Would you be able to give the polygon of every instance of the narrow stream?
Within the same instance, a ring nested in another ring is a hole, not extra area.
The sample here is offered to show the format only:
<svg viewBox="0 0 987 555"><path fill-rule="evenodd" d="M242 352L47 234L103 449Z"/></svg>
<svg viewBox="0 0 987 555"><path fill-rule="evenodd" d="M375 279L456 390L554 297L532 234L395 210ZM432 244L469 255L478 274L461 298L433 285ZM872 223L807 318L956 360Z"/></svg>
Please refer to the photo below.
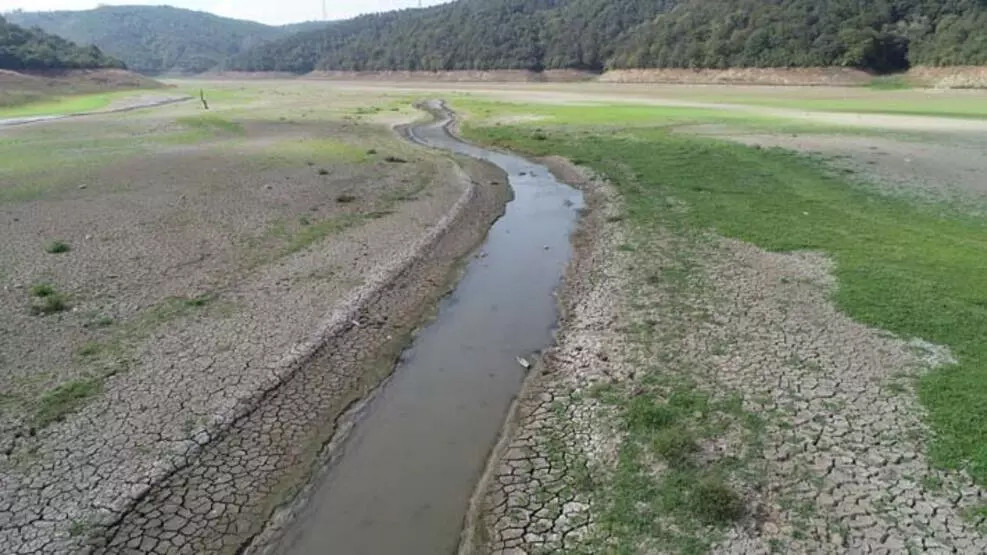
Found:
<svg viewBox="0 0 987 555"><path fill-rule="evenodd" d="M353 428L324 475L317 480L304 507L287 527L272 552L297 555L356 554L446 554L456 550L468 503L512 401L517 394L526 373L517 360L550 346L558 316L554 294L571 254L570 239L583 199L578 191L557 181L545 167L512 155L494 152L464 143L447 132L449 118L411 128L409 138L424 145L490 161L507 172L515 197L470 261L454 291L440 303L436 318L417 335L388 381L360 413ZM435 101L431 108L445 112L441 104Z"/></svg>

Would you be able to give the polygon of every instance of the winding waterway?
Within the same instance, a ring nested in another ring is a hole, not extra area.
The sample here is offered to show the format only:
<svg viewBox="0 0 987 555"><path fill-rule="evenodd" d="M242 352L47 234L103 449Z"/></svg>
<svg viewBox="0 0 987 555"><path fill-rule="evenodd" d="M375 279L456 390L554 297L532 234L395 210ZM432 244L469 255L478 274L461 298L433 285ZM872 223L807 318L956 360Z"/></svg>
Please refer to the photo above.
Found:
<svg viewBox="0 0 987 555"><path fill-rule="evenodd" d="M583 200L579 191L557 181L545 167L514 155L487 150L461 141L447 131L453 117L439 101L432 101L429 110L442 116L436 122L408 127L407 137L422 145L486 160L506 171L515 196L469 262L455 290L440 303L435 319L419 332L390 377L354 417L354 424L322 476L315 481L304 505L269 551L295 555L354 554L446 554L456 550L469 500L514 397L518 394L526 371L518 361L551 345L559 311L554 294L571 256L570 238Z"/></svg>

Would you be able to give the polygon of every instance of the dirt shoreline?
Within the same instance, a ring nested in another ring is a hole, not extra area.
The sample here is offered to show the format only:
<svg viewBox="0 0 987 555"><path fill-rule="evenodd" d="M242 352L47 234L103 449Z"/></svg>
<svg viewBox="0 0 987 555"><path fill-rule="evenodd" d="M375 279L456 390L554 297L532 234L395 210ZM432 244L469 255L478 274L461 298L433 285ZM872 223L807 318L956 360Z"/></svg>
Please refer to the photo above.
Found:
<svg viewBox="0 0 987 555"><path fill-rule="evenodd" d="M573 254L557 293L560 316L555 346L544 353L536 362L526 379L506 418L498 442L491 451L481 480L477 483L464 524L458 551L459 555L497 551L496 541L491 537L498 509L504 506L496 497L504 484L499 474L521 435L524 444L524 428L545 403L546 384L560 379L567 371L565 359L572 348L571 339L579 333L585 303L600 293L600 278L605 262L619 242L620 232L615 223L617 209L614 189L608 184L594 178L564 158L553 156L535 159L550 170L556 178L580 190L584 194L585 207L577 229L572 236Z"/></svg>

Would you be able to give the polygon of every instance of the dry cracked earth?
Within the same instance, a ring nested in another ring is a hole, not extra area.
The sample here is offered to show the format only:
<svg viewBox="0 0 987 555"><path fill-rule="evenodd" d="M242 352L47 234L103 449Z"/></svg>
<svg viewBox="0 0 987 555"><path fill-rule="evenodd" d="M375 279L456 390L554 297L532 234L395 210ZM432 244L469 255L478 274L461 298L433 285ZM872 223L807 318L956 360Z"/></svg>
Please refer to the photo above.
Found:
<svg viewBox="0 0 987 555"><path fill-rule="evenodd" d="M607 187L556 163L559 173L588 191L593 211L579 240L578 256L564 286L565 326L556 349L546 354L540 373L529 380L508 430L488 469L464 552L512 553L597 552L629 548L614 536L629 533L614 522L615 473L627 432L619 412L593 392L603 388L642 394L649 367L661 376L686 377L695 388L717 398L740 396L744 410L762 422L753 454L741 435L729 431L700 444L699 464L734 457L747 465L732 475L731 484L741 495L744 513L732 524L688 530L674 521L636 522L650 532L630 537L632 552L667 552L698 545L718 553L819 552L826 553L987 553L981 518L966 516L967 510L985 502L984 491L964 475L931 468L925 453L923 414L911 386L914 376L950 362L949 351L916 339L902 339L853 321L835 309L829 297L835 285L829 260L815 253L773 254L741 242L713 237L685 237L657 227L642 234L619 222L619 201ZM684 279L654 280L662 269L679 268L684 257L691 261ZM646 471L660 479L667 467L661 460L646 460ZM634 334L642 326L662 330L659 334ZM618 248L629 240L637 252Z"/></svg>
<svg viewBox="0 0 987 555"><path fill-rule="evenodd" d="M411 330L425 317L425 308L446 289L460 258L481 239L507 199L503 176L487 165L424 153L390 136L370 142L409 159L408 164L384 162L382 154L360 164L320 159L293 167L250 153L298 139L299 126L278 124L257 143L249 126L239 147L248 161L216 145L163 147L158 155L78 165L74 175L51 168L35 174L49 188L30 198L0 204L0 223L10 232L0 250L4 261L0 338L2 367L0 410L0 550L5 553L182 553L231 552L250 539L273 509L303 482L338 414L386 375ZM31 285L43 280L54 284L68 297L68 310L44 316L30 312ZM84 132L90 120L78 119L9 131L27 137ZM69 239L70 251L47 255L44 245L54 237ZM129 133L147 121L115 123ZM329 126L328 132L353 132L353 125ZM65 411L46 417L54 400Z"/></svg>

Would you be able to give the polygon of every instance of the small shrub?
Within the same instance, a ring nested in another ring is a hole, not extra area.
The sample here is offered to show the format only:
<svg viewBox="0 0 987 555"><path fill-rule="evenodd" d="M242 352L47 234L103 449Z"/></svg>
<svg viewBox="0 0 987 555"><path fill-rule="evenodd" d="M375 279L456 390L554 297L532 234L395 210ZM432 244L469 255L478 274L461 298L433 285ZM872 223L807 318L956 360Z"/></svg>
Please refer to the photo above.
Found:
<svg viewBox="0 0 987 555"><path fill-rule="evenodd" d="M88 527L85 522L78 520L73 520L70 525L69 532L70 537L77 537L83 535L86 531Z"/></svg>
<svg viewBox="0 0 987 555"><path fill-rule="evenodd" d="M342 204L351 203L357 200L357 196L350 194L341 194L336 197L336 202Z"/></svg>
<svg viewBox="0 0 987 555"><path fill-rule="evenodd" d="M734 490L719 477L712 476L699 479L689 494L690 508L697 518L707 524L724 524L736 520L742 516L744 511L742 499Z"/></svg>
<svg viewBox="0 0 987 555"><path fill-rule="evenodd" d="M399 157L391 156L387 156L386 158L385 156L385 161L391 163L407 163L407 160L404 159Z"/></svg>
<svg viewBox="0 0 987 555"><path fill-rule="evenodd" d="M368 150L367 151L367 155L373 155L377 154L377 153L376 149L370 149Z"/></svg>
<svg viewBox="0 0 987 555"><path fill-rule="evenodd" d="M197 295L199 296L184 299L185 305L189 307L196 308L204 306L214 299L214 294L208 294Z"/></svg>
<svg viewBox="0 0 987 555"><path fill-rule="evenodd" d="M94 324L98 327L104 327L102 328L108 327L114 324L114 318L107 316L101 316L94 321Z"/></svg>
<svg viewBox="0 0 987 555"><path fill-rule="evenodd" d="M324 176L329 174L329 172L328 170L324 168L321 168L318 170L318 174Z"/></svg>
<svg viewBox="0 0 987 555"><path fill-rule="evenodd" d="M39 283L41 284L36 284L31 287L30 292L32 296L42 298L54 295L57 293L53 286L49 284L43 283Z"/></svg>
<svg viewBox="0 0 987 555"><path fill-rule="evenodd" d="M697 452L699 448L693 433L687 428L683 426L676 426L663 429L656 433L653 440L653 445L656 452L663 457L670 466L677 467L683 467L688 465L693 454Z"/></svg>
<svg viewBox="0 0 987 555"><path fill-rule="evenodd" d="M677 421L678 417L675 411L663 404L659 404L647 396L637 396L628 404L627 421L628 426L632 431L647 432L657 430L671 426Z"/></svg>
<svg viewBox="0 0 987 555"><path fill-rule="evenodd" d="M299 224L303 226L307 226L311 224L311 223L310 219L306 216L300 216L298 220Z"/></svg>
<svg viewBox="0 0 987 555"><path fill-rule="evenodd" d="M539 132L537 132L532 135L532 139L533 139L537 141L544 141L548 139L547 135L544 135L546 134Z"/></svg>
<svg viewBox="0 0 987 555"><path fill-rule="evenodd" d="M71 382L61 385L45 394L40 400L34 416L35 424L39 427L43 427L53 422L61 420L68 414L80 408L88 398L98 394L102 389L102 384L99 380L91 379L84 379Z"/></svg>
<svg viewBox="0 0 987 555"><path fill-rule="evenodd" d="M83 347L79 349L78 354L84 357L89 357L95 355L100 352L101 348L101 344L97 342L93 341L86 343Z"/></svg>
<svg viewBox="0 0 987 555"><path fill-rule="evenodd" d="M35 298L31 305L31 309L35 314L46 315L64 311L69 308L66 298L51 285L42 283L32 286L30 291L31 295Z"/></svg>
<svg viewBox="0 0 987 555"><path fill-rule="evenodd" d="M70 245L61 241L55 240L48 244L45 249L47 253L53 254L64 253L69 252L71 249Z"/></svg>
<svg viewBox="0 0 987 555"><path fill-rule="evenodd" d="M57 313L67 310L69 306L65 298L61 294L57 294L48 295L44 297L40 297L38 301L32 304L32 311L37 314L46 315Z"/></svg>

